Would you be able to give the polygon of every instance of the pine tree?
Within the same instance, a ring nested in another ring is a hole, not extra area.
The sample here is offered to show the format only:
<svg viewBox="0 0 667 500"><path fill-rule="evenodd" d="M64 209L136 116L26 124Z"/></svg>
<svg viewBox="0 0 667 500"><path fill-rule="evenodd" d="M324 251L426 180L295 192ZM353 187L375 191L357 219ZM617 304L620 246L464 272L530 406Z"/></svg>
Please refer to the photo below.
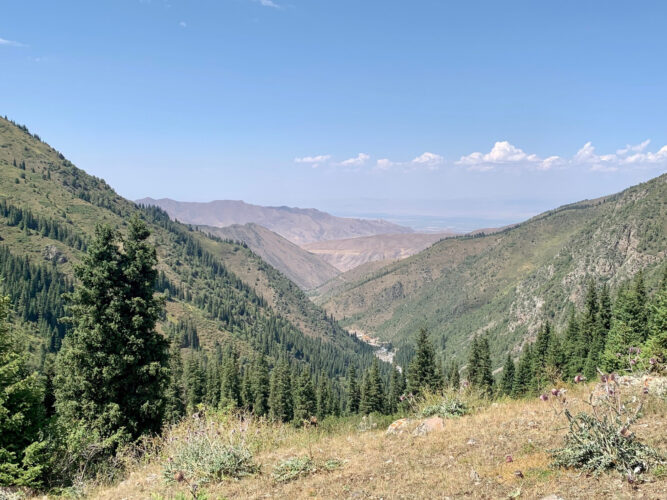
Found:
<svg viewBox="0 0 667 500"><path fill-rule="evenodd" d="M432 344L429 338L429 334L427 328L421 328L418 333L415 349L415 354L408 368L408 390L415 395L424 390L436 391L442 387L442 377L437 367L435 357L435 352Z"/></svg>
<svg viewBox="0 0 667 500"><path fill-rule="evenodd" d="M396 413L398 409L400 398L404 393L406 388L406 384L404 376L396 365L392 366L392 371L387 402L387 412L390 414Z"/></svg>
<svg viewBox="0 0 667 500"><path fill-rule="evenodd" d="M269 386L269 372L266 360L263 354L259 354L256 358L253 367L251 381L252 392L254 397L253 406L253 411L255 415L264 416L268 414Z"/></svg>
<svg viewBox="0 0 667 500"><path fill-rule="evenodd" d="M185 388L183 384L183 364L179 345L173 340L170 349L169 361L170 371L170 381L166 393L165 421L171 423L177 422L185 413L186 406L185 393Z"/></svg>
<svg viewBox="0 0 667 500"><path fill-rule="evenodd" d="M331 402L331 393L324 371L320 375L317 390L316 403L316 414L319 419L322 419L329 414L330 414L332 409L329 406Z"/></svg>
<svg viewBox="0 0 667 500"><path fill-rule="evenodd" d="M308 371L304 369L304 370L298 378L294 392L294 416L293 416L295 423L299 424L315 415L317 405L315 392L313 388L311 376Z"/></svg>
<svg viewBox="0 0 667 500"><path fill-rule="evenodd" d="M239 375L238 356L235 350L232 347L227 353L223 361L221 372L220 399L219 407L224 408L228 406L236 407L240 407L242 403L241 398L241 387Z"/></svg>
<svg viewBox="0 0 667 500"><path fill-rule="evenodd" d="M566 378L570 379L583 371L586 350L581 339L580 334L579 322L575 311L571 310L570 317L566 329L563 350L564 351L565 365L564 369Z"/></svg>
<svg viewBox="0 0 667 500"><path fill-rule="evenodd" d="M667 266L666 268L659 289L656 293L650 308L649 322L648 327L649 335L643 353L645 358L654 360L654 362L667 363Z"/></svg>
<svg viewBox="0 0 667 500"><path fill-rule="evenodd" d="M61 420L71 427L81 422L105 436L127 433L133 439L146 432L158 432L162 426L165 404L165 391L168 381L168 341L155 331L155 325L163 309L163 301L154 295L157 259L155 249L148 242L149 230L136 216L130 220L128 237L124 240L108 226L98 226L94 239L80 265L76 267L75 273L80 282L70 297L69 311L72 328L65 340L57 360L55 380L56 408Z"/></svg>
<svg viewBox="0 0 667 500"><path fill-rule="evenodd" d="M449 371L448 380L447 380L449 388L457 390L460 388L460 375L459 366L457 362L452 362Z"/></svg>
<svg viewBox="0 0 667 500"><path fill-rule="evenodd" d="M384 386L379 371L379 366L377 358L374 358L371 366L365 375L362 386L361 391L360 412L365 415L376 412L382 413L384 409L385 394L384 393Z"/></svg>
<svg viewBox="0 0 667 500"><path fill-rule="evenodd" d="M629 349L641 346L646 338L648 328L647 301L645 287L641 271L636 277L632 285L621 288L618 293L613 310L612 326L603 351L600 356L600 363L605 371L625 370L629 368Z"/></svg>
<svg viewBox="0 0 667 500"><path fill-rule="evenodd" d="M481 389L489 395L492 393L494 379L493 378L492 367L490 355L490 348L487 336L478 338L474 338L469 357L468 366L468 373L469 381L472 385Z"/></svg>
<svg viewBox="0 0 667 500"><path fill-rule="evenodd" d="M279 421L286 422L292 420L293 410L293 404L291 390L291 380L288 362L281 359L271 373L271 377L269 401L270 413L271 418Z"/></svg>
<svg viewBox="0 0 667 500"><path fill-rule="evenodd" d="M501 382L501 388L502 394L506 395L510 395L512 392L515 376L515 370L516 372L515 364L510 355L508 353L503 369L502 377Z"/></svg>
<svg viewBox="0 0 667 500"><path fill-rule="evenodd" d="M44 425L46 416L43 404L44 390L42 381L36 373L30 373L26 365L26 356L16 351L17 339L12 336L8 325L9 305L9 297L0 296L0 486L27 485L35 484L40 474L39 464L28 465L24 463L26 449L38 440L40 428Z"/></svg>
<svg viewBox="0 0 667 500"><path fill-rule="evenodd" d="M347 380L347 412L350 414L354 414L358 413L359 409L360 401L360 391L357 379L356 370L354 366L355 365L351 365L348 371Z"/></svg>
<svg viewBox="0 0 667 500"><path fill-rule="evenodd" d="M532 346L526 346L520 359L516 370L514 382L512 388L512 397L520 397L525 395L532 391L533 387L534 370Z"/></svg>
<svg viewBox="0 0 667 500"><path fill-rule="evenodd" d="M185 391L185 399L188 412L193 412L197 410L198 405L204 402L206 381L203 366L202 368L201 357L192 351L186 362L184 371Z"/></svg>

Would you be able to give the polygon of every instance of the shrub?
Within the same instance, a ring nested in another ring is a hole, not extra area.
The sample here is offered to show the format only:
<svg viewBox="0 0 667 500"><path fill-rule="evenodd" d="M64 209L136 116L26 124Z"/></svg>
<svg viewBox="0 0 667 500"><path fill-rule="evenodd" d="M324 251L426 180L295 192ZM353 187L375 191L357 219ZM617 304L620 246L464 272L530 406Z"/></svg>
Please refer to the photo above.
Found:
<svg viewBox="0 0 667 500"><path fill-rule="evenodd" d="M654 466L665 463L665 459L660 453L639 441L630 428L641 416L644 403L648 395L648 388L639 388L640 394L623 394L629 387L620 385L618 375L613 374L601 374L601 382L591 394L589 401L592 409L590 413L581 412L574 416L565 408L563 412L569 423L569 428L563 448L551 451L554 466L574 468L595 474L610 470L615 470L626 475L628 481L633 482L638 474L651 470ZM551 393L556 402L565 405L564 390L553 389ZM545 402L550 398L546 393L539 397Z"/></svg>
<svg viewBox="0 0 667 500"><path fill-rule="evenodd" d="M446 398L436 404L427 406L422 409L421 416L424 417L439 416L445 418L457 417L462 416L468 413L467 405L462 401L457 398Z"/></svg>
<svg viewBox="0 0 667 500"><path fill-rule="evenodd" d="M215 424L203 422L187 430L184 436L176 436L168 441L165 451L169 457L163 469L165 479L169 482L185 482L192 488L213 481L220 481L231 478L237 479L258 472L259 466L255 464L252 453L242 441L234 443L229 439L225 439Z"/></svg>
<svg viewBox="0 0 667 500"><path fill-rule="evenodd" d="M287 482L296 479L296 478L306 476L316 472L317 469L312 459L308 456L302 457L293 457L278 463L274 468L272 474L272 478L277 482Z"/></svg>

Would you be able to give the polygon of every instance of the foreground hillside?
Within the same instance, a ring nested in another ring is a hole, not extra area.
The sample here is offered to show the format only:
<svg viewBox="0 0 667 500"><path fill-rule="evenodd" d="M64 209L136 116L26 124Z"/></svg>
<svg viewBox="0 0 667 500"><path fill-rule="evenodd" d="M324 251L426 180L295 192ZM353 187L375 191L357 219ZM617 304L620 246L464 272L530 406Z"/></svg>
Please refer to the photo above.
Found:
<svg viewBox="0 0 667 500"><path fill-rule="evenodd" d="M242 225L234 225L220 228L211 226L200 226L200 230L227 240L242 242L269 264L280 271L291 280L305 290L316 288L338 275L339 271L320 257L302 248L279 235L257 224L250 223Z"/></svg>
<svg viewBox="0 0 667 500"><path fill-rule="evenodd" d="M423 234L415 233L413 234L389 234L316 242L303 245L304 249L313 253L339 270L345 272L369 262L382 261L390 261L403 259L421 251L434 243L447 236L452 236L452 233L433 233Z"/></svg>
<svg viewBox="0 0 667 500"><path fill-rule="evenodd" d="M277 233L297 245L318 241L391 233L411 233L412 229L381 220L372 220L337 217L315 209L306 209L287 207L264 207L245 203L241 201L219 200L206 203L184 202L168 199L159 199L145 198L137 201L141 204L159 206L177 220L190 224L222 227L238 224L256 223Z"/></svg>
<svg viewBox="0 0 667 500"><path fill-rule="evenodd" d="M310 303L298 287L243 246L210 238L182 224L170 221L166 213L154 208L144 209L117 195L103 180L90 176L72 164L61 154L22 127L0 118L0 269L4 289L16 309L15 322L32 336L35 364L39 367L48 355L57 351L66 329L59 319L63 314L63 300L59 294L72 288L72 266L79 261L98 223L105 223L126 232L128 218L136 213L146 221L158 253L158 290L168 292L167 314L159 326L162 330L176 336L189 324L189 335L197 340L193 347L210 352L221 347L234 347L244 363L259 351L268 356L271 365L280 357L287 357L291 364L307 366L314 374L323 371L332 378L343 375L349 363L367 367L373 357L371 349L355 339L328 318L322 310Z"/></svg>
<svg viewBox="0 0 667 500"><path fill-rule="evenodd" d="M598 477L584 475L577 471L553 468L547 451L562 446L567 425L564 418L551 403L535 400L505 401L482 407L471 415L445 420L443 428L417 437L410 432L391 436L385 432L389 421L351 421L317 429L296 430L264 423L212 418L205 428L214 429L227 440L236 435L254 451L256 462L262 465L259 473L237 480L227 480L203 486L209 498L326 498L425 499L440 498L662 498L667 487L663 468L644 478L648 482L629 484L620 473L606 473ZM147 465L138 465L126 480L114 487L95 490L91 496L103 499L173 498L179 493L190 495L188 484L170 482L164 471L169 457L163 454L152 458ZM667 453L667 415L665 402L656 401L649 405L636 431L642 441ZM317 471L285 482L275 475L275 466L294 457L310 457ZM184 440L197 429L202 429L201 423L186 422L169 434L173 440ZM587 390L574 390L569 397L569 408L573 413L586 408Z"/></svg>
<svg viewBox="0 0 667 500"><path fill-rule="evenodd" d="M474 334L488 333L497 368L501 356L515 351L527 337L533 337L539 325L546 319L553 320L559 327L563 325L573 305L582 303L585 282L591 277L610 285L613 290L639 270L646 269L649 282L654 285L658 278L652 271L664 262L667 245L667 174L609 197L568 205L535 217L524 223L494 234L446 239L407 259L372 271L354 281L337 279L334 286L326 285L315 300L337 318L346 318L346 326L395 343L400 349L419 326L427 326L434 335L437 344L450 355L462 358Z"/></svg>

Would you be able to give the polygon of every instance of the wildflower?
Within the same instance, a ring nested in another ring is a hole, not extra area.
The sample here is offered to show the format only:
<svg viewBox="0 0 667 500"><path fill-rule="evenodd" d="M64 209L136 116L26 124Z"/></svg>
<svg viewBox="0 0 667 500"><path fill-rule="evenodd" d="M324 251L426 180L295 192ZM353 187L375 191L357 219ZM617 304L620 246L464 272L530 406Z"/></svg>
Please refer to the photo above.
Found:
<svg viewBox="0 0 667 500"><path fill-rule="evenodd" d="M650 358L649 361L649 362L651 365L655 365L657 362L658 361L654 358Z"/></svg>
<svg viewBox="0 0 667 500"><path fill-rule="evenodd" d="M506 455L505 460L506 463L510 463L513 462L513 457L510 455Z"/></svg>
<svg viewBox="0 0 667 500"><path fill-rule="evenodd" d="M643 394L645 394L645 395L649 393L649 391L648 387L644 387L643 390Z"/></svg>
<svg viewBox="0 0 667 500"><path fill-rule="evenodd" d="M554 388L551 389L551 394L556 397L559 396L560 393L558 389Z"/></svg>
<svg viewBox="0 0 667 500"><path fill-rule="evenodd" d="M542 394L538 397L543 401L547 401L548 400L548 396L546 394Z"/></svg>
<svg viewBox="0 0 667 500"><path fill-rule="evenodd" d="M179 471L174 474L174 480L179 483L184 481L185 479L185 477L182 471Z"/></svg>
<svg viewBox="0 0 667 500"><path fill-rule="evenodd" d="M631 359L630 361L630 365L633 366L637 364L637 360L635 359Z"/></svg>
<svg viewBox="0 0 667 500"><path fill-rule="evenodd" d="M606 383L608 380L608 379L607 375L603 374L600 377L600 379L602 383Z"/></svg>
<svg viewBox="0 0 667 500"><path fill-rule="evenodd" d="M579 383L585 380L585 379L581 374L577 374L574 378L574 382L577 383Z"/></svg>

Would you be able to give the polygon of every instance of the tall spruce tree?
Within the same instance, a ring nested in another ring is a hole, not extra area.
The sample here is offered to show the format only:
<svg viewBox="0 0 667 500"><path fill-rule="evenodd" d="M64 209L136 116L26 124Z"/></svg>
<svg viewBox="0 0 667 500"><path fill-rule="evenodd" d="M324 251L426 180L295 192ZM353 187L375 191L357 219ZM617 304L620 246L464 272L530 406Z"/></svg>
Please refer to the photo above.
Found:
<svg viewBox="0 0 667 500"><path fill-rule="evenodd" d="M253 411L255 415L264 416L268 414L269 404L270 383L268 366L265 358L263 354L259 354L255 360L252 371L251 385L254 398L253 405Z"/></svg>
<svg viewBox="0 0 667 500"><path fill-rule="evenodd" d="M468 362L468 374L469 382L474 386L481 389L489 395L492 393L494 381L490 353L490 347L487 336L478 338L474 338L472 344Z"/></svg>
<svg viewBox="0 0 667 500"><path fill-rule="evenodd" d="M385 394L384 393L384 385L379 372L379 364L377 358L374 358L371 366L366 373L363 380L361 391L360 412L365 415L376 412L381 413L384 411Z"/></svg>
<svg viewBox="0 0 667 500"><path fill-rule="evenodd" d="M69 299L69 320L72 327L58 356L54 381L57 413L66 425L85 424L105 437L124 432L134 439L143 433L159 431L163 423L166 387L169 379L167 340L155 331L155 325L163 309L164 301L154 295L157 259L155 248L148 243L149 231L143 222L135 216L130 220L128 236L123 240L118 233L107 226L99 226L85 256L74 271L79 282Z"/></svg>
<svg viewBox="0 0 667 500"><path fill-rule="evenodd" d="M650 309L648 329L649 335L643 353L644 357L655 362L663 364L667 363L667 267L666 267L660 286L654 297Z"/></svg>
<svg viewBox="0 0 667 500"><path fill-rule="evenodd" d="M442 387L442 376L436 364L435 353L433 346L429 338L429 334L427 328L420 328L417 336L415 348L415 354L409 365L407 377L408 391L416 395L425 390L435 391Z"/></svg>
<svg viewBox="0 0 667 500"><path fill-rule="evenodd" d="M25 453L28 447L38 441L40 428L44 425L46 416L43 404L44 392L43 382L35 372L31 373L26 366L26 356L16 349L22 344L12 335L8 324L9 306L9 297L0 295L0 486L29 485L35 484L40 474L39 464L24 464Z"/></svg>
<svg viewBox="0 0 667 500"><path fill-rule="evenodd" d="M360 390L355 367L351 365L348 371L347 378L346 397L347 395L347 414L355 414L359 412L360 396Z"/></svg>
<svg viewBox="0 0 667 500"><path fill-rule="evenodd" d="M177 422L185 413L186 406L185 389L183 382L184 373L180 347L176 340L172 340L169 357L170 377L170 381L166 393L165 421L171 423Z"/></svg>
<svg viewBox="0 0 667 500"><path fill-rule="evenodd" d="M532 346L528 345L524 349L522 356L520 358L517 369L516 369L514 382L512 388L512 397L520 397L530 393L533 389L534 370L533 353Z"/></svg>
<svg viewBox="0 0 667 500"><path fill-rule="evenodd" d="M275 420L285 422L292 420L293 410L293 401L291 389L291 381L289 365L286 360L281 359L271 372L270 392L269 399L270 417Z"/></svg>
<svg viewBox="0 0 667 500"><path fill-rule="evenodd" d="M316 395L310 374L305 368L298 378L294 392L294 421L298 424L306 420L315 415L317 407Z"/></svg>
<svg viewBox="0 0 667 500"><path fill-rule="evenodd" d="M405 377L395 364L392 369L386 409L388 413L392 414L397 412L401 396L404 394L406 387Z"/></svg>
<svg viewBox="0 0 667 500"><path fill-rule="evenodd" d="M516 369L515 364L510 355L508 353L503 369L501 383L500 387L503 395L511 395L513 387L515 377L515 373Z"/></svg>

